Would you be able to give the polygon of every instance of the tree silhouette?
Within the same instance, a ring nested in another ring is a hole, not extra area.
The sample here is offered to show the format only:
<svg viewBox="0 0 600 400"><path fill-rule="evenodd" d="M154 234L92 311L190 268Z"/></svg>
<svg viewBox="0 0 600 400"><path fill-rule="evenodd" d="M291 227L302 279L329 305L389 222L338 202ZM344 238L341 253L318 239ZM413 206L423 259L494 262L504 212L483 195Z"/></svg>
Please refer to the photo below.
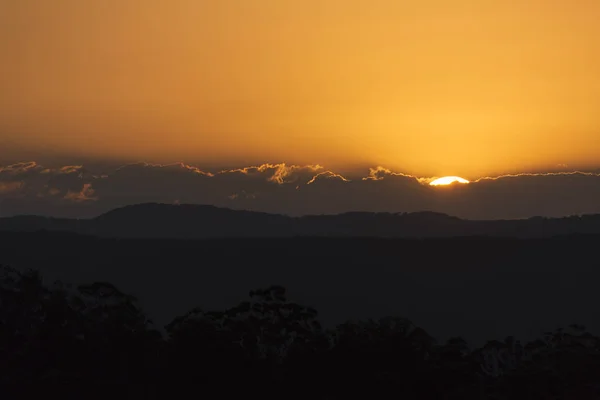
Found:
<svg viewBox="0 0 600 400"><path fill-rule="evenodd" d="M424 377L434 341L426 332L404 318L388 317L377 320L369 320L365 322L348 322L338 326L335 333L334 346L330 355L333 360L333 369L338 372L339 386L345 379L353 382L352 386L347 387L348 393L357 392L374 395L374 389L381 393L391 390L408 395L419 389L421 379ZM360 382L371 382L376 384L360 384Z"/></svg>
<svg viewBox="0 0 600 400"><path fill-rule="evenodd" d="M190 383L201 384L206 393L215 393L222 397L257 396L269 398L306 399L378 398L391 395L406 399L600 399L600 339L578 324L552 331L524 345L514 337L490 341L480 348L471 350L463 338L452 338L439 345L425 331L406 319L394 317L363 321L349 321L329 330L322 329L315 309L288 301L284 287L276 286L250 291L249 300L222 311L206 311L196 308L167 324L165 338L155 331L135 298L120 291L110 283L100 282L74 287L57 282L47 287L38 272L0 266L0 385L18 388L21 395L31 388L46 387L43 395L56 394L64 398L107 398L118 386L130 399L174 396L175 390L187 387Z"/></svg>
<svg viewBox="0 0 600 400"><path fill-rule="evenodd" d="M101 283L83 286L76 290L57 281L51 288L44 286L41 276L35 271L21 272L8 267L2 267L2 276L0 284L0 316L2 345L1 378L5 383L30 382L114 382L131 382L137 376L141 376L140 369L147 369L150 364L148 357L153 354L146 344L161 339L148 330L147 322L140 309L135 306L133 297L124 295L111 285Z"/></svg>
<svg viewBox="0 0 600 400"><path fill-rule="evenodd" d="M252 387L257 382L267 377L274 383L283 384L285 371L305 362L308 356L327 346L326 336L316 318L317 314L316 310L287 301L285 289L280 286L272 286L266 289L251 291L249 295L250 300L221 312L206 312L199 308L194 309L183 316L177 318L165 328L169 335L172 361L176 365L190 365L195 360L196 368L171 371L177 376L215 382L226 372L230 376L238 375L237 379L245 382L246 387Z"/></svg>
<svg viewBox="0 0 600 400"><path fill-rule="evenodd" d="M138 304L135 297L123 293L110 283L102 282L98 282L88 285L82 285L78 287L78 295L72 297L71 304L82 322L81 326L87 362L90 369L89 373L107 382L114 383L122 383L135 381L141 379L148 368L153 368L157 361L155 355L148 351L160 338L159 333L151 329L151 324Z"/></svg>

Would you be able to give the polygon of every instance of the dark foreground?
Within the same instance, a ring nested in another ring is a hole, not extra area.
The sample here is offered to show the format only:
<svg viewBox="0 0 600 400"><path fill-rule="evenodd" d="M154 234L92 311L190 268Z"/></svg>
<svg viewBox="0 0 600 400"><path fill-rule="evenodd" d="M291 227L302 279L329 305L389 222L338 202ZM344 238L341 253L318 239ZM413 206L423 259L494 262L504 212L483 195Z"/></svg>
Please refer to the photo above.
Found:
<svg viewBox="0 0 600 400"><path fill-rule="evenodd" d="M423 239L320 238L189 240L104 239L65 233L0 233L0 263L11 266L3 269L0 316L0 386L24 394L26 389L67 398L97 397L160 398L167 396L294 398L340 399L352 398L459 399L498 398L502 399L599 398L600 350L597 282L600 278L597 236L575 236L527 240L488 238ZM41 272L41 276L25 272L29 267ZM54 284L57 279L74 285Z"/></svg>
<svg viewBox="0 0 600 400"><path fill-rule="evenodd" d="M459 336L439 344L424 330L406 319L395 317L344 323L326 330L319 324L317 310L287 300L284 287L275 286L250 292L247 300L229 309L209 312L196 307L168 324L164 336L152 329L146 316L133 297L123 293L109 283L99 282L74 288L64 284L44 286L36 272L22 273L4 266L0 290L0 382L6 395L39 393L63 398L103 398L107 396L137 399L191 395L195 397L220 398L307 399L387 398L418 399L585 399L600 398L600 339L576 325L549 333L525 344L512 337L490 342L472 351Z"/></svg>
<svg viewBox="0 0 600 400"><path fill-rule="evenodd" d="M0 263L24 270L31 268L38 269L49 283L60 280L78 285L98 281L111 282L121 290L136 296L159 330L173 318L198 305L211 309L225 309L244 301L249 290L274 284L285 286L290 296L300 303L318 308L323 325L332 327L349 319L364 319L398 315L408 318L442 341L455 336L462 336L472 345L480 346L488 340L514 335L525 340L532 340L547 330L577 322L586 325L591 332L600 335L600 291L596 290L600 277L600 236L576 236L526 240L494 238L399 239L349 238L265 238L208 240L104 239L65 233L0 233Z"/></svg>

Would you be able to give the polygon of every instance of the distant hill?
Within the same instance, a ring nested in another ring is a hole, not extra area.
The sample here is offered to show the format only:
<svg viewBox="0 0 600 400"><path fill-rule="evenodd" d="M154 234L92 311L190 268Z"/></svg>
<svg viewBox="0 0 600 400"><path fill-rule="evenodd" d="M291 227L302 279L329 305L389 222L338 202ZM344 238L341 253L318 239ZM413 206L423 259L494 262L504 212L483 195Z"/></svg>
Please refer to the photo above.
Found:
<svg viewBox="0 0 600 400"><path fill-rule="evenodd" d="M432 212L402 213L397 214L383 213L353 212L335 215L320 215L296 217L199 205L140 204L116 209L93 219L62 219L34 216L21 216L0 218L0 230L21 232L50 231L63 231L104 237L127 238L164 238L187 239L237 237L349 236L358 237L413 237L417 238L434 237L482 236L530 238L577 234L600 234L600 215L587 215L558 218L535 217L522 220L465 220L443 214Z"/></svg>

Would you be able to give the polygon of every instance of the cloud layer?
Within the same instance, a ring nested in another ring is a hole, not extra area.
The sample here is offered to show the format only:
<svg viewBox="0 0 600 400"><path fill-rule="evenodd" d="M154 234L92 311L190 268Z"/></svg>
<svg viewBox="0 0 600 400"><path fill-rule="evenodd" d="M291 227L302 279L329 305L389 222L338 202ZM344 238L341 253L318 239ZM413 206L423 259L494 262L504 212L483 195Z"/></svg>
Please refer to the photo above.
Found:
<svg viewBox="0 0 600 400"><path fill-rule="evenodd" d="M121 206L148 202L209 204L224 207L295 215L340 213L350 211L407 212L428 210L442 212L464 218L481 219L523 218L539 215L553 217L577 214L600 213L600 174L588 172L570 172L523 174L481 178L466 185L457 184L445 187L433 187L428 184L433 178L421 178L397 172L381 167L371 168L363 175L345 176L316 165L267 164L221 171L208 171L182 163L167 165L143 163L126 165L111 171L91 171L80 165L47 168L35 162L27 162L0 167L0 216L27 214L49 215L60 217L92 217Z"/></svg>

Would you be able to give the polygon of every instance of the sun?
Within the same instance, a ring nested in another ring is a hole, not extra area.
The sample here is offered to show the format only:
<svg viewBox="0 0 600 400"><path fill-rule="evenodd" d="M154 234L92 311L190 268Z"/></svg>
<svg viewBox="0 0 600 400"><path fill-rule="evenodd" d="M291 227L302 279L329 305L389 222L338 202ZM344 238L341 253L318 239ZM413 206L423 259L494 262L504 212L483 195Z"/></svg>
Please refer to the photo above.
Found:
<svg viewBox="0 0 600 400"><path fill-rule="evenodd" d="M438 178L430 182L430 185L434 186L447 185L457 182L457 183L466 184L470 183L469 181L463 178L456 176L448 176L444 177Z"/></svg>

